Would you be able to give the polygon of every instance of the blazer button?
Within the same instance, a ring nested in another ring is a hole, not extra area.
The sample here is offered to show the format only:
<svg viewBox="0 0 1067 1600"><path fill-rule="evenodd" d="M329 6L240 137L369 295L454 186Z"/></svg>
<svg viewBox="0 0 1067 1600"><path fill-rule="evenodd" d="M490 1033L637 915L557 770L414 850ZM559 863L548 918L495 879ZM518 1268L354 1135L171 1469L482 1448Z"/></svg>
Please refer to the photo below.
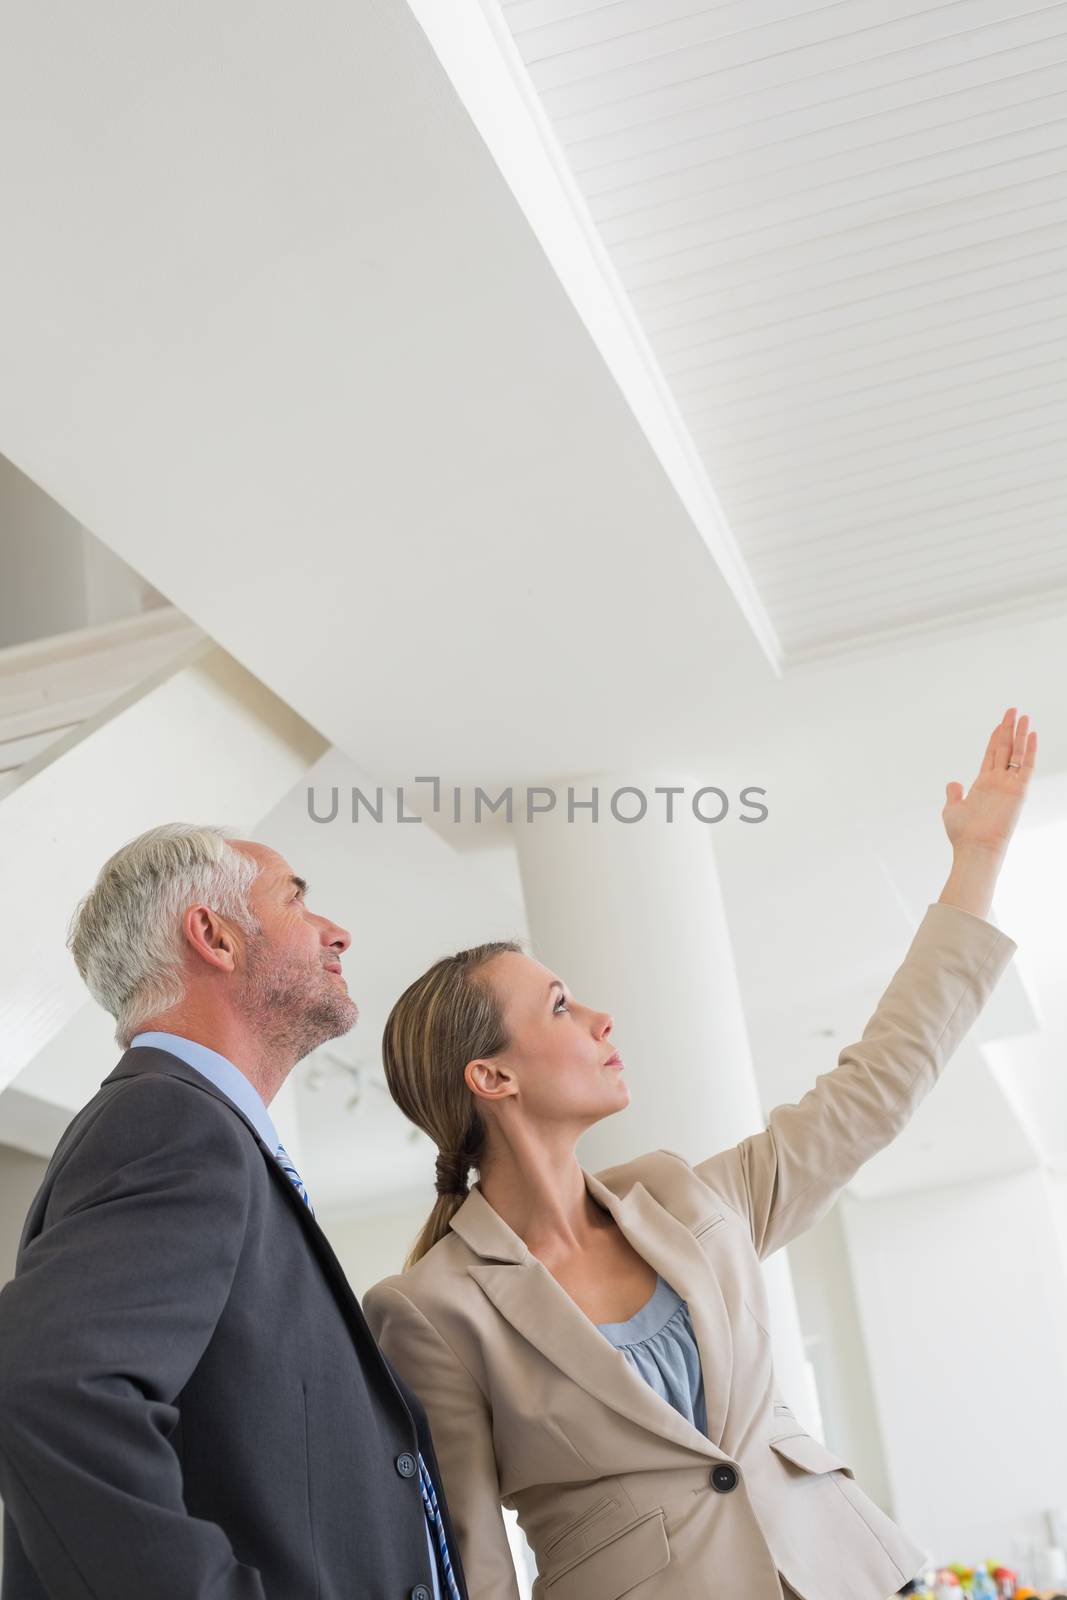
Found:
<svg viewBox="0 0 1067 1600"><path fill-rule="evenodd" d="M395 1459L395 1467L400 1476L407 1478L413 1477L418 1470L416 1458L412 1454L404 1452Z"/></svg>
<svg viewBox="0 0 1067 1600"><path fill-rule="evenodd" d="M410 1600L432 1600L432 1592L427 1586L420 1584L414 1587L410 1592Z"/></svg>
<svg viewBox="0 0 1067 1600"><path fill-rule="evenodd" d="M738 1484L739 1477L735 1468L726 1464L720 1464L713 1469L710 1475L711 1486L718 1492L724 1494L732 1492Z"/></svg>

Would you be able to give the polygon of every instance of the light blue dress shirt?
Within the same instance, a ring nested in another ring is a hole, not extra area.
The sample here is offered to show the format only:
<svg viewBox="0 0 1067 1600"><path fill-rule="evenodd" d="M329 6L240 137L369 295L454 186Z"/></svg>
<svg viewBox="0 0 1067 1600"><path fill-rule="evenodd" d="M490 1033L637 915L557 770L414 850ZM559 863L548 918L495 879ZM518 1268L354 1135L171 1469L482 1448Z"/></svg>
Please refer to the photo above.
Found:
<svg viewBox="0 0 1067 1600"><path fill-rule="evenodd" d="M181 1036L161 1031L149 1031L137 1035L131 1041L130 1048L149 1047L164 1050L176 1056L199 1073L218 1089L246 1116L265 1145L274 1155L282 1143L260 1095L247 1077L227 1058L205 1046ZM441 1600L436 1549L431 1529L427 1520L426 1531L433 1586L434 1600Z"/></svg>
<svg viewBox="0 0 1067 1600"><path fill-rule="evenodd" d="M702 1433L708 1434L701 1362L687 1304L661 1276L657 1275L657 1285L652 1297L633 1317L624 1322L597 1325L611 1344L620 1351L634 1370L659 1394Z"/></svg>

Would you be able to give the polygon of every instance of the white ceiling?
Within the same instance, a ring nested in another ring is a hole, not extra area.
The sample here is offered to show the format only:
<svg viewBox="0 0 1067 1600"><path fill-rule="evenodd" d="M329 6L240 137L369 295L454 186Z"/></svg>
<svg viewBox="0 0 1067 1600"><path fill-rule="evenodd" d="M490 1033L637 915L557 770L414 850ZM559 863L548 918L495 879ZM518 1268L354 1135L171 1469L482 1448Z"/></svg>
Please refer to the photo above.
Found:
<svg viewBox="0 0 1067 1600"><path fill-rule="evenodd" d="M0 145L5 241L0 267L0 450L275 691L364 767L396 776L464 765L477 779L603 764L638 737L666 744L697 707L673 685L713 685L729 672L771 678L768 660L413 18L403 6L359 8L331 0L310 17L284 0L224 14L203 0L166 15L130 0L110 8L104 36L76 0L61 0L59 12L23 5L0 60L0 104L9 136ZM581 720L559 699L559 683L580 684ZM70 240L78 240L78 271L69 270Z"/></svg>
<svg viewBox="0 0 1067 1600"><path fill-rule="evenodd" d="M1067 474L1063 444L1067 412L1067 6L984 0L888 6L879 0L810 5L798 0L501 0L501 12L560 147L702 458L788 661L954 613L1009 609L1053 587L1067 592Z"/></svg>
<svg viewBox="0 0 1067 1600"><path fill-rule="evenodd" d="M849 751L874 783L914 796L926 762L941 760L947 726L964 753L1011 698L1042 714L1041 695L1062 678L1064 600L1044 587L1029 597L1047 616L1024 627L955 633L951 596L930 644L819 671L806 667L776 681L764 649L413 17L402 7L370 8L358 20L337 0L307 18L284 1L228 17L212 50L217 13L201 0L168 17L165 50L156 13L128 0L111 9L106 51L84 9L66 0L57 12L23 5L0 63L0 100L11 135L0 147L7 239L0 266L0 449L359 766L395 783L429 771L460 782L536 782L558 774L686 765L729 780L819 782L807 746ZM1045 759L1067 763L1067 733L1047 714ZM909 615L926 592L926 571L914 573ZM1023 525L1012 523L1011 551L1025 564ZM71 237L79 239L79 272L66 269ZM896 760L895 741L908 737L910 761Z"/></svg>
<svg viewBox="0 0 1067 1600"><path fill-rule="evenodd" d="M768 596L787 556L761 567L737 486L795 498L825 482L826 499L804 511L840 542L790 547L801 612L773 599L792 665L776 680L764 647L421 33L403 7L295 9L284 0L224 16L201 0L167 13L122 0L101 19L67 0L56 10L22 5L0 64L0 105L12 136L0 144L7 238L0 259L0 448L377 783L437 772L446 783L518 783L602 770L696 772L708 783L766 785L772 809L767 827L718 839L765 1099L800 1091L827 1060L816 1028L854 1026L898 959L907 921L892 896L867 893L879 849L897 869L911 848L898 816L920 814L934 839L946 779L968 780L991 723L1011 700L1032 711L1042 731L1044 769L1067 768L1061 689L1067 664L1063 601L1026 566L1027 521L1012 515L1013 577L989 583L980 600L1001 609L1024 571L1028 611L974 627L960 620L976 597L937 575L935 479L910 511L873 482L878 449L909 457L942 424L984 456L1003 408L1000 389L972 376L940 401L929 370L889 416L872 386L843 394L875 358L869 298L802 313L799 300L842 245L836 235L779 233L759 267L766 288L782 254L790 277L785 315L821 317L822 335L794 347L737 299L713 356L738 429L730 464L700 447ZM348 853L343 830L322 828L320 877L342 888L370 983L366 1034L422 960L511 919L507 884L473 891L474 860L427 870L422 889ZM318 1189L339 1196L408 1172L406 1146L373 1134L356 1149L333 1101L306 1106L323 1153ZM873 35L832 98L815 64L766 115L893 109L866 75L896 61L902 109L926 69L878 55ZM884 359L933 359L934 301L880 323ZM654 94L695 96L689 118L759 110L773 83L726 98L701 68L691 85ZM986 28L968 0L953 8L965 70L995 34L1051 23L1052 10ZM865 474L862 507L895 518L882 546L864 524L830 516L846 463ZM800 661L839 634L829 602L847 579L846 622L864 635L846 660ZM853 217L887 272L893 227L906 239L912 214ZM821 216L797 170L775 202L790 229ZM760 384L791 396L765 434L743 435ZM966 512L967 571L999 505L984 477L983 506ZM981 1170L1004 1100L982 1083L982 1138L966 1148ZM938 625L905 646L892 630L940 605ZM1003 306L972 337L1024 327L1022 308ZM669 115L663 154L705 134ZM942 305L970 317L980 302L941 282ZM856 976L841 994L824 974L836 955ZM609 133L593 164L631 159ZM968 190L948 221L987 215ZM289 821L276 816L261 831L284 849ZM604 20L641 12L627 3L586 12ZM1062 368L1055 365L1051 406L1063 420ZM827 23L857 8L841 4L806 14ZM882 558L911 586L904 606ZM813 1017L799 972L825 1001ZM805 147L791 122L782 159ZM756 286L739 256L732 284ZM710 279L715 318L728 283ZM788 48L764 59L795 72ZM938 891L944 850L923 893ZM752 195L774 175L752 168ZM539 20L510 7L513 25Z"/></svg>

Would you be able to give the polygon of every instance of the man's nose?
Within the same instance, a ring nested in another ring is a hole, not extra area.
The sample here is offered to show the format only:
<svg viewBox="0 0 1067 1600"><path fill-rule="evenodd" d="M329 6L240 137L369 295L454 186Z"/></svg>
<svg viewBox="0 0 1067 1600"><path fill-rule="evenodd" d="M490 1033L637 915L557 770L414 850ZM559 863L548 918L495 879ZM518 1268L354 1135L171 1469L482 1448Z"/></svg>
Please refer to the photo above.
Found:
<svg viewBox="0 0 1067 1600"><path fill-rule="evenodd" d="M320 933L320 938L323 945L332 949L339 955L344 953L351 945L352 937L349 931L323 918L323 926Z"/></svg>

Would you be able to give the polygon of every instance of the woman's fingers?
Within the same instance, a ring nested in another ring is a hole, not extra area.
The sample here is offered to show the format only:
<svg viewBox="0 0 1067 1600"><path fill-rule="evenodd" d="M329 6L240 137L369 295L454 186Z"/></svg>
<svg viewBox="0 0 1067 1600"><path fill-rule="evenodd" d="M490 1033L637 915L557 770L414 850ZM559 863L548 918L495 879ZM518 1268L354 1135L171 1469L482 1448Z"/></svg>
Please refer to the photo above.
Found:
<svg viewBox="0 0 1067 1600"><path fill-rule="evenodd" d="M991 734L982 763L979 775L991 772L1005 772L1009 770L1028 773L1035 767L1037 750L1037 733L1030 729L1029 715L1017 716L1017 708L1011 706Z"/></svg>
<svg viewBox="0 0 1067 1600"><path fill-rule="evenodd" d="M1029 718L1026 714L1019 718L1015 728L1008 764L1021 770L1025 754L1029 729Z"/></svg>
<svg viewBox="0 0 1067 1600"><path fill-rule="evenodd" d="M994 729L990 737L980 771L984 772L996 770L1006 765L1007 756L1002 753L1002 745L1005 735L1006 725L1014 720L1015 708L1009 708L1005 715Z"/></svg>
<svg viewBox="0 0 1067 1600"><path fill-rule="evenodd" d="M1005 714L993 737L993 771L1001 771L1006 770L1013 744L1016 708L1011 707Z"/></svg>

